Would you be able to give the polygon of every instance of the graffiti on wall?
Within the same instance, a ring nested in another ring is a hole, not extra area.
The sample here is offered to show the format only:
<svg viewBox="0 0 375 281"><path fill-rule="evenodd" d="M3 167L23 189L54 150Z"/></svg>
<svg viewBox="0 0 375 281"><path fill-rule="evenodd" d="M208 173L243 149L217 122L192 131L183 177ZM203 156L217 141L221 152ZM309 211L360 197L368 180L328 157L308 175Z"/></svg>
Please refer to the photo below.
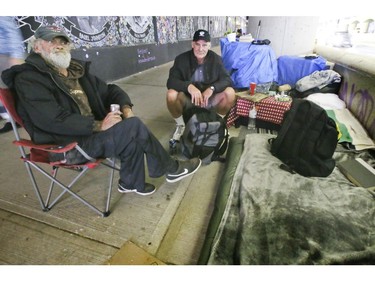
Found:
<svg viewBox="0 0 375 281"><path fill-rule="evenodd" d="M361 88L356 90L356 83L354 82L350 85L346 81L342 87L339 95L342 100L344 100L347 107L356 117L364 126L369 133L371 138L375 139L375 97L370 93L369 89L365 89Z"/></svg>
<svg viewBox="0 0 375 281"><path fill-rule="evenodd" d="M37 28L42 25L55 25L63 27L70 38L76 47L97 47L123 45L128 46L153 43L155 42L154 33L154 29L152 17L119 17L115 16L105 17L96 16L76 17L31 17L16 17L20 29L26 41L32 36Z"/></svg>
<svg viewBox="0 0 375 281"><path fill-rule="evenodd" d="M192 17L193 21L193 31L200 29L204 29L209 31L209 24L208 17L196 16L197 17ZM191 36L192 38L192 35Z"/></svg>
<svg viewBox="0 0 375 281"><path fill-rule="evenodd" d="M155 42L153 21L151 16L133 16L131 17L122 17L121 22L126 27L123 34L120 34L122 37L126 45L147 44L153 43Z"/></svg>
<svg viewBox="0 0 375 281"><path fill-rule="evenodd" d="M192 17L183 16L179 16L178 18L177 16L177 36L178 40L191 40L192 36L194 32L193 20Z"/></svg>
<svg viewBox="0 0 375 281"><path fill-rule="evenodd" d="M212 37L221 37L227 30L227 25L226 27L227 22L226 17L221 17L218 16L214 17L210 17L210 29L209 31Z"/></svg>
<svg viewBox="0 0 375 281"><path fill-rule="evenodd" d="M120 45L125 46L131 46L149 44L160 44L175 43L181 40L191 40L195 30L200 29L205 29L210 31L212 38L222 36L227 28L227 17L213 16L215 17L201 16L142 16L74 16L60 17L38 16L17 16L15 18L26 42L29 40L37 29L42 25L54 25L63 27L77 49L78 48L103 47Z"/></svg>
<svg viewBox="0 0 375 281"><path fill-rule="evenodd" d="M78 47L92 47L111 46L119 44L118 27L118 17L57 17L29 16L15 17L22 34L26 43L31 38L39 27L43 25L54 25L63 27L75 46Z"/></svg>
<svg viewBox="0 0 375 281"><path fill-rule="evenodd" d="M177 17L171 17L165 16L167 17L159 16L161 17L156 17L157 30L158 44L174 43L178 42L177 37Z"/></svg>
<svg viewBox="0 0 375 281"><path fill-rule="evenodd" d="M117 43L115 39L116 37L116 32L118 23L117 19L113 20L109 20L105 17L91 17L87 16L85 17L68 17L61 19L61 25L66 29L68 34L70 34L72 38L76 44L84 45L85 44L92 44L94 45L100 41L99 45L114 45ZM114 39L112 42L109 40Z"/></svg>
<svg viewBox="0 0 375 281"><path fill-rule="evenodd" d="M149 52L149 48L137 48L138 62L139 64L144 63L150 62L156 60L156 57L153 55L152 54L150 50Z"/></svg>
<svg viewBox="0 0 375 281"><path fill-rule="evenodd" d="M15 19L24 38L24 42L27 43L40 26L49 25L54 25L62 27L70 38L73 44L75 49L82 51L85 59L92 59L91 55L100 55L100 52L90 53L90 48L121 46L136 46L137 64L145 64L158 60L152 48L146 45L155 44L163 44L176 43L183 40L191 40L196 29L205 29L210 31L212 38L219 37L224 33L226 21L226 17L190 16L122 16L73 16L61 17L39 16L17 16ZM26 44L24 47L26 53Z"/></svg>

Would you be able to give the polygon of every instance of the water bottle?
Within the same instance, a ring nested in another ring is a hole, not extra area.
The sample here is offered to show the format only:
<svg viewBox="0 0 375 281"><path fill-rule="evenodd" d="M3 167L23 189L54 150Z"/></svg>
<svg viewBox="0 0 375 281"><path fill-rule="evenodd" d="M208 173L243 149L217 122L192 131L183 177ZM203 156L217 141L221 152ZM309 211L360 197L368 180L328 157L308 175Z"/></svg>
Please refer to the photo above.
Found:
<svg viewBox="0 0 375 281"><path fill-rule="evenodd" d="M110 107L110 111L112 112L121 110L120 109L120 105L118 104L111 104Z"/></svg>
<svg viewBox="0 0 375 281"><path fill-rule="evenodd" d="M248 124L248 129L250 133L256 133L256 118L257 112L255 106L255 105L250 109L249 113Z"/></svg>

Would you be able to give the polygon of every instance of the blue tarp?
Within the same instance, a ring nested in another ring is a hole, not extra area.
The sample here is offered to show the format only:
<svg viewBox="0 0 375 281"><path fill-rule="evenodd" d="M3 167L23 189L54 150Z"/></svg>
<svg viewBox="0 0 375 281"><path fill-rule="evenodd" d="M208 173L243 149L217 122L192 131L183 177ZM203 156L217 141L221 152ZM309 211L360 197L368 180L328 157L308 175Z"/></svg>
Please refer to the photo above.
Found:
<svg viewBox="0 0 375 281"><path fill-rule="evenodd" d="M292 56L280 56L278 59L278 85L288 84L294 87L297 81L304 77L309 75L318 70L319 71L326 69L326 60L320 56L316 58L312 59L308 59L304 57Z"/></svg>
<svg viewBox="0 0 375 281"><path fill-rule="evenodd" d="M231 75L235 88L249 88L250 82L254 82L258 84L262 84L270 82L278 81L277 59L270 45L256 45L246 42L229 42L227 38L220 38L221 54L224 66Z"/></svg>

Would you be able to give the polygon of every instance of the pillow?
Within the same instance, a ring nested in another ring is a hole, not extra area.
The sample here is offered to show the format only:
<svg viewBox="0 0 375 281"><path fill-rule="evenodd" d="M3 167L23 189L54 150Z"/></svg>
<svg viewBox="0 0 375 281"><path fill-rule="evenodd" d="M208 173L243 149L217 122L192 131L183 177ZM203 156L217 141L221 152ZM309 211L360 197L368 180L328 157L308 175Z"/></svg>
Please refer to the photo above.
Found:
<svg viewBox="0 0 375 281"><path fill-rule="evenodd" d="M345 102L339 98L337 94L329 93L313 93L315 94L311 94L304 99L306 99L318 105L327 110L340 109L346 108Z"/></svg>
<svg viewBox="0 0 375 281"><path fill-rule="evenodd" d="M369 137L366 131L361 124L349 110L346 108L343 109L326 110L329 117L335 120L338 125L341 134L339 142L350 142L355 148L357 150L374 149L375 145L374 141Z"/></svg>

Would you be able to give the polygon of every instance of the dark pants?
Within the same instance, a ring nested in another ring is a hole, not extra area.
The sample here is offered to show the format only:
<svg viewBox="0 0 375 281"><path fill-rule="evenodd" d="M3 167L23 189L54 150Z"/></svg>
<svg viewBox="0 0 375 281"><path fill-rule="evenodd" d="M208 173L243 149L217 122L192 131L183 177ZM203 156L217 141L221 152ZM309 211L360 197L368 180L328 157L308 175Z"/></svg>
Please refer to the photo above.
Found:
<svg viewBox="0 0 375 281"><path fill-rule="evenodd" d="M140 191L144 189L145 179L145 157L146 155L147 165L150 177L160 177L168 172L175 171L178 165L176 160L170 157L169 153L164 149L160 143L152 133L138 117L133 117L124 120L107 130L102 132L96 133L86 139L80 144L87 154L94 158L102 158L117 157L121 160L120 178L125 188L135 188Z"/></svg>

